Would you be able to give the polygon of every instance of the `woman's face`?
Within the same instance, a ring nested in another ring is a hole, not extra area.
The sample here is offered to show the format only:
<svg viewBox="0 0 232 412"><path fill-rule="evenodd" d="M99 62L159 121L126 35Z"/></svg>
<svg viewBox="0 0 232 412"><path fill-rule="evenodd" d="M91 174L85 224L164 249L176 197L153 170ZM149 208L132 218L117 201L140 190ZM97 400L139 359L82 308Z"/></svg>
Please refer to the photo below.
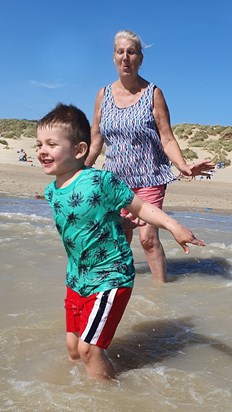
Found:
<svg viewBox="0 0 232 412"><path fill-rule="evenodd" d="M138 48L136 44L133 40L129 40L124 38L118 38L115 44L114 58L114 62L119 75L119 77L124 77L138 74L138 71L143 59L142 53L138 51Z"/></svg>

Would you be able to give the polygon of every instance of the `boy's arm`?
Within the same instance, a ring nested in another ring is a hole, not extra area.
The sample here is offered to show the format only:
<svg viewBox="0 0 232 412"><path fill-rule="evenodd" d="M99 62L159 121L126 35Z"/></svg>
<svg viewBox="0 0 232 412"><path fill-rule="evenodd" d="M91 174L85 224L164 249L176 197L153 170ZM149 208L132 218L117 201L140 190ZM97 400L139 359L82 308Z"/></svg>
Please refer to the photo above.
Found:
<svg viewBox="0 0 232 412"><path fill-rule="evenodd" d="M143 202L139 197L135 195L131 204L125 207L133 214L138 217L144 221L158 228L161 228L167 230L172 234L175 239L182 247L186 254L190 252L189 248L186 243L189 243L200 246L205 246L205 241L196 239L194 235L190 230L183 226L160 209L150 204Z"/></svg>

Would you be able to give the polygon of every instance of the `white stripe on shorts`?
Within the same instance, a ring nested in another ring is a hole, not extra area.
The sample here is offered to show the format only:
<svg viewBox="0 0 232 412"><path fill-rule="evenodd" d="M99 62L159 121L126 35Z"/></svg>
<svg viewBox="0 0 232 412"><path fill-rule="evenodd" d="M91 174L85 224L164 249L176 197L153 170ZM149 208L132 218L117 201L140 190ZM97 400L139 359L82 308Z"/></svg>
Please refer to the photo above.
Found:
<svg viewBox="0 0 232 412"><path fill-rule="evenodd" d="M87 325L84 331L81 336L81 339L88 343L92 344L96 344L101 334L107 320L113 304L115 296L117 292L118 288L116 288L109 291L108 296L106 295L107 291L98 293L92 310L88 319ZM103 303L104 309L103 314L99 309Z"/></svg>

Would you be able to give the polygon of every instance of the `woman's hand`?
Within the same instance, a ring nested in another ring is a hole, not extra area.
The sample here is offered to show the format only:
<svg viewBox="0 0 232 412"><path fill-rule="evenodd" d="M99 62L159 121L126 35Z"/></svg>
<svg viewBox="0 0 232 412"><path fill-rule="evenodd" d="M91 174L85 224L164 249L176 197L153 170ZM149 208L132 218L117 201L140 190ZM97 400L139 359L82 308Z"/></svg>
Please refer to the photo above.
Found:
<svg viewBox="0 0 232 412"><path fill-rule="evenodd" d="M210 172L215 169L215 162L214 164L211 160L207 159L208 160L200 161L199 161L190 165L184 164L178 167L178 168L180 172L180 176L188 176L193 177L199 175L206 176L210 174L209 172Z"/></svg>
<svg viewBox="0 0 232 412"><path fill-rule="evenodd" d="M215 163L208 159L204 161L200 161L189 166L190 169L193 177L199 175L207 176L210 173L207 173L215 169Z"/></svg>
<svg viewBox="0 0 232 412"><path fill-rule="evenodd" d="M121 217L121 222L124 229L125 230L131 229L130 230L134 229L138 227L145 226L146 224L144 221L138 218L131 213L128 213L125 217Z"/></svg>

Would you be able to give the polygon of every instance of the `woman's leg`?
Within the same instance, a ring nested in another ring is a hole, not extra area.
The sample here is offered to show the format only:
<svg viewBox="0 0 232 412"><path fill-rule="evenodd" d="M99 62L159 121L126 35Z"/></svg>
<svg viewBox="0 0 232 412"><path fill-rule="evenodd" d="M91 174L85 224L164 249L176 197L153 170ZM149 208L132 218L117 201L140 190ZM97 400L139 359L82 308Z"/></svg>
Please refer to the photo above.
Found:
<svg viewBox="0 0 232 412"><path fill-rule="evenodd" d="M165 254L161 243L159 237L159 233L158 229L151 225L147 224L144 226L139 227L140 242L142 246L148 262L151 271L154 279L163 282L167 282L167 266ZM133 189L133 190L142 200L155 206L162 209L163 200L164 200L166 185L161 185L161 186Z"/></svg>
<svg viewBox="0 0 232 412"><path fill-rule="evenodd" d="M159 234L158 229L153 226L148 224L139 228L140 242L142 246L148 262L151 271L154 279L163 282L167 282L167 266L165 254L161 243L159 239Z"/></svg>
<svg viewBox="0 0 232 412"><path fill-rule="evenodd" d="M127 242L130 244L131 244L133 236L133 230L128 229L124 229L125 234Z"/></svg>

